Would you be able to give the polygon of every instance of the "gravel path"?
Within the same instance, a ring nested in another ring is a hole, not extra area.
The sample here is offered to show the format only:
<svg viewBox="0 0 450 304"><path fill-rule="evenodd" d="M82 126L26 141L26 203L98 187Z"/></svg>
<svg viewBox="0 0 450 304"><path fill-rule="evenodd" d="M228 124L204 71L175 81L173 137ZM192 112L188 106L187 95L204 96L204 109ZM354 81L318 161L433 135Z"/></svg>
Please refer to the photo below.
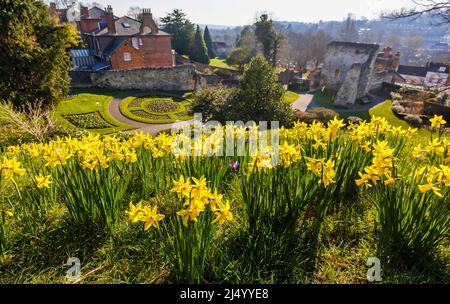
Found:
<svg viewBox="0 0 450 304"><path fill-rule="evenodd" d="M118 96L112 100L109 105L109 111L112 117L118 121L122 123L136 127L136 129L129 132L142 132L145 134L155 134L161 131L167 130L171 129L173 124L149 124L135 121L128 118L123 115L120 110L120 102L128 96ZM192 120L191 120L187 122L192 122Z"/></svg>
<svg viewBox="0 0 450 304"><path fill-rule="evenodd" d="M292 108L295 110L299 110L303 112L305 112L309 109L320 106L316 103L314 96L315 95L307 94L301 94L299 98L292 104Z"/></svg>

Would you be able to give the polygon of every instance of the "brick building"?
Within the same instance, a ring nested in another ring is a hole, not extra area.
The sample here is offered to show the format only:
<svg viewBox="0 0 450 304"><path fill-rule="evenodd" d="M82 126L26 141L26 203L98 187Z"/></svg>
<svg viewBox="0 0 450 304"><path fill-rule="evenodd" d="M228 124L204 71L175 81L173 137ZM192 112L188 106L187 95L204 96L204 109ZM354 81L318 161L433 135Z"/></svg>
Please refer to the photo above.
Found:
<svg viewBox="0 0 450 304"><path fill-rule="evenodd" d="M175 53L172 49L171 40L171 35L159 30L154 20L150 9L144 9L142 13L142 22L129 17L118 17L114 16L112 7L108 6L104 11L96 7L89 9L86 7L81 7L80 14L80 19L78 26L83 40L87 44L97 63L91 68L94 70L109 68L116 70L144 68L171 67L175 65Z"/></svg>

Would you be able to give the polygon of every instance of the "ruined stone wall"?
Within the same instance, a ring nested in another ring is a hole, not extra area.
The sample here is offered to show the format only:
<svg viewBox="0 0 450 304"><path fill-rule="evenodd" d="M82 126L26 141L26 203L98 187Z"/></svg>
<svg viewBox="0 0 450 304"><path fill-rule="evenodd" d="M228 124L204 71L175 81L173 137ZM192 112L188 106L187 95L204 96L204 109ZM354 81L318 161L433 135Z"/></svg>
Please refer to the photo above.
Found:
<svg viewBox="0 0 450 304"><path fill-rule="evenodd" d="M353 105L357 99L358 85L361 74L361 64L357 63L352 65L352 67L347 71L345 80L338 91L335 102L337 106L349 107Z"/></svg>
<svg viewBox="0 0 450 304"><path fill-rule="evenodd" d="M378 46L374 52L374 46L361 44L341 42L333 42L328 45L322 70L322 77L327 86L338 91L345 79L347 71L356 63L363 65L368 62L373 54L378 52L379 47Z"/></svg>
<svg viewBox="0 0 450 304"><path fill-rule="evenodd" d="M185 91L196 90L206 85L206 81L204 79L196 70L194 66L190 65L182 65L182 66L163 68L148 68L124 70L110 70L91 74L92 83L97 87L117 89L161 90L168 91Z"/></svg>
<svg viewBox="0 0 450 304"><path fill-rule="evenodd" d="M372 78L371 84L369 90L377 90L382 88L384 83L392 84L394 76L394 71L392 70L387 70L385 71L377 72L373 73Z"/></svg>

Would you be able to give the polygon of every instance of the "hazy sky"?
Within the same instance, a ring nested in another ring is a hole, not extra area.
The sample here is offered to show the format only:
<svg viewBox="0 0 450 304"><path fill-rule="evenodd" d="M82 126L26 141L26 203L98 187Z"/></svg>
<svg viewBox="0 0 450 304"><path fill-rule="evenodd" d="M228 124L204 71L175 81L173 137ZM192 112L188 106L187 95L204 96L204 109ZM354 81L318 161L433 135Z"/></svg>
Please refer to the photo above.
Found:
<svg viewBox="0 0 450 304"><path fill-rule="evenodd" d="M315 22L322 20L341 20L350 12L358 17L376 18L381 11L396 9L411 5L411 0L90 0L106 5L112 5L116 15L124 15L130 6L138 6L142 8L151 8L156 17L161 17L175 8L183 9L194 23L222 25L241 25L251 23L255 17L257 12L269 12L276 20L283 21L292 21Z"/></svg>

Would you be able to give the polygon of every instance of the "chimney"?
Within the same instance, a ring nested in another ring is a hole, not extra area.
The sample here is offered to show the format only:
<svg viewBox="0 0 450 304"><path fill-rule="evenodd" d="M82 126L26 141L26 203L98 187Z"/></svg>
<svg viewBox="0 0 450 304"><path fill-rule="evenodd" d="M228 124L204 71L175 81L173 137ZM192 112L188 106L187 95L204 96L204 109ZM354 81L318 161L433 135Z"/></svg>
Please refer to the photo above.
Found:
<svg viewBox="0 0 450 304"><path fill-rule="evenodd" d="M112 34L116 34L116 30L114 17L113 10L110 4L105 10L105 19L107 26L108 32Z"/></svg>
<svg viewBox="0 0 450 304"><path fill-rule="evenodd" d="M80 11L81 17L84 18L89 18L89 8L85 6L81 6Z"/></svg>
<svg viewBox="0 0 450 304"><path fill-rule="evenodd" d="M55 18L59 18L59 16L56 4L55 2L51 2L49 5L49 12L51 17Z"/></svg>
<svg viewBox="0 0 450 304"><path fill-rule="evenodd" d="M383 58L387 58L385 59L389 58L390 53L391 55L392 48L388 47L385 47L383 50Z"/></svg>
<svg viewBox="0 0 450 304"><path fill-rule="evenodd" d="M394 57L392 63L392 69L397 70L399 65L401 55L400 52L397 52Z"/></svg>
<svg viewBox="0 0 450 304"><path fill-rule="evenodd" d="M152 16L151 9L143 9L142 12L142 23L140 28L140 32L141 34L158 33L159 31L157 26Z"/></svg>

